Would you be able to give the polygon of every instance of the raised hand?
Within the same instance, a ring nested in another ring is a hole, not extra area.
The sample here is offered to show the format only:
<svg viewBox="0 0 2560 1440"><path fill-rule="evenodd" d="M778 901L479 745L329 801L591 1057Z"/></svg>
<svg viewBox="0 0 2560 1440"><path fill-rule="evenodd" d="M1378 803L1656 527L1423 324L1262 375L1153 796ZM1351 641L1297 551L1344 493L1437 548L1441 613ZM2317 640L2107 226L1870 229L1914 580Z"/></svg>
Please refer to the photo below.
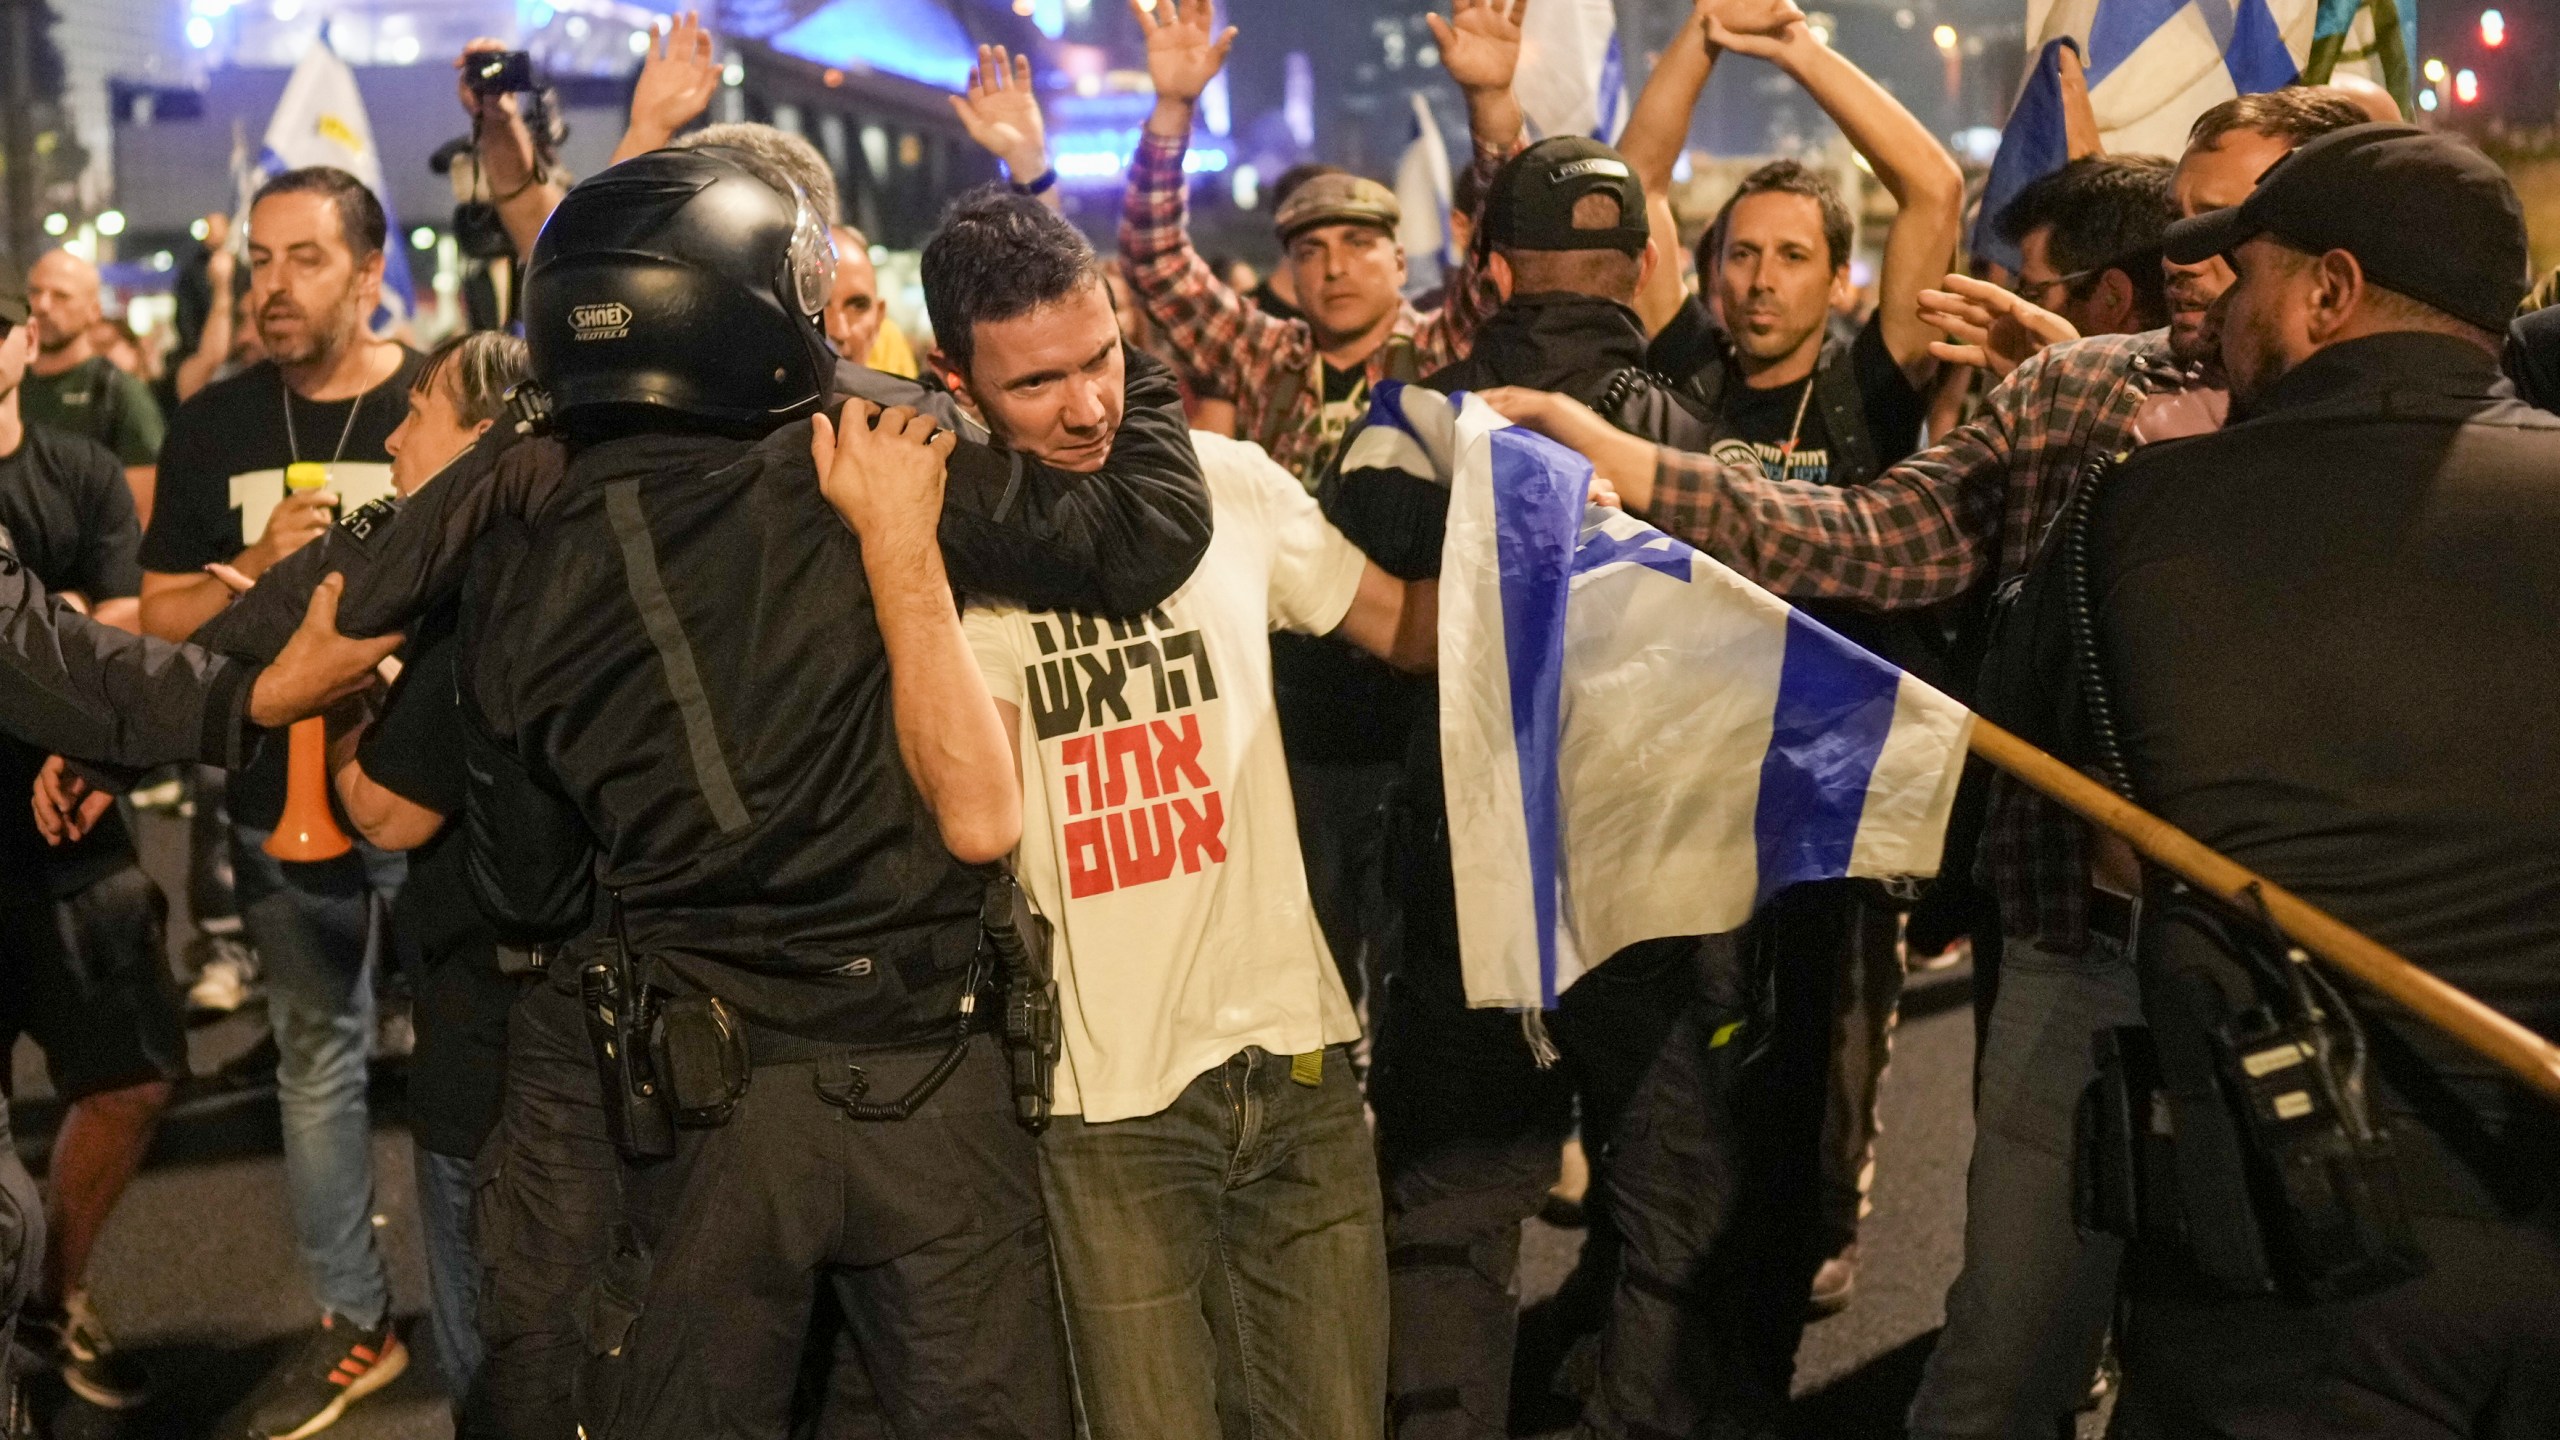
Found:
<svg viewBox="0 0 2560 1440"><path fill-rule="evenodd" d="M1703 9L1708 43L1723 50L1763 58L1774 58L1790 44L1808 37L1805 15L1793 0L1708 0Z"/></svg>
<svg viewBox="0 0 2560 1440"><path fill-rule="evenodd" d="M956 442L955 434L909 406L882 408L860 399L849 400L833 426L822 412L813 418L811 450L825 498L855 532L869 541L903 530L918 531L928 541L938 529L948 457Z"/></svg>
<svg viewBox="0 0 2560 1440"><path fill-rule="evenodd" d="M701 23L697 13L689 10L656 35L656 42L646 51L631 103L630 128L669 138L702 113L720 85L722 68L716 56L713 36Z"/></svg>
<svg viewBox="0 0 2560 1440"><path fill-rule="evenodd" d="M1919 291L1917 302L1921 321L1948 334L1949 340L1929 342L1929 352L1944 363L1972 365L1984 369L1996 379L2004 378L2035 353L2051 345L2081 338L2070 321L2004 288L1960 274L1947 274L1942 283L1945 288Z"/></svg>
<svg viewBox="0 0 2560 1440"><path fill-rule="evenodd" d="M1452 16L1445 21L1436 13L1425 16L1450 77L1465 90L1509 90L1520 59L1522 44L1522 23L1529 0L1452 0Z"/></svg>
<svg viewBox="0 0 2560 1440"><path fill-rule="evenodd" d="M981 45L964 94L950 97L951 106L973 141L1002 161L1016 182L1029 182L1048 167L1044 120L1032 82L1031 62L1027 55L1009 55L1005 47Z"/></svg>
<svg viewBox="0 0 2560 1440"><path fill-rule="evenodd" d="M1193 103L1225 63L1236 34L1234 26L1212 34L1212 0L1131 0L1132 11L1146 37L1146 52L1149 75L1159 100Z"/></svg>

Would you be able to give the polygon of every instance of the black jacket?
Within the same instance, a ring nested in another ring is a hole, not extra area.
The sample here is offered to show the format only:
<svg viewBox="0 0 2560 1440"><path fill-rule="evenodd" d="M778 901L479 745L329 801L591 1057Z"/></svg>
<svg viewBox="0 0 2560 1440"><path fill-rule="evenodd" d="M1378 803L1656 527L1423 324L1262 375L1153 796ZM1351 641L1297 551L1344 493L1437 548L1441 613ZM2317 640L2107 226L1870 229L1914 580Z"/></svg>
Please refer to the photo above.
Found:
<svg viewBox="0 0 2560 1440"><path fill-rule="evenodd" d="M508 940L556 939L587 924L598 884L623 898L631 939L673 983L722 995L754 1022L822 1039L874 1043L913 1038L948 1024L976 936L984 875L951 859L899 756L886 663L855 538L820 495L803 421L758 441L650 433L596 443L574 457L529 521L509 521L480 542L465 595L466 697L481 730L466 815L475 896ZM1123 614L1161 600L1195 567L1209 531L1205 494L1178 409L1147 403L1155 370L1135 381L1120 443L1104 473L1046 479L1012 463L950 477L942 539L954 587L1050 606Z"/></svg>
<svg viewBox="0 0 2560 1440"><path fill-rule="evenodd" d="M1091 477L1063 473L991 444L986 431L958 410L949 393L848 363L839 365L831 415L846 396L921 408L957 430L960 440L950 459L941 535L947 556L961 556L978 589L1028 604L1118 615L1137 613L1169 593L1196 567L1210 534L1208 503L1173 376L1161 363L1135 350L1129 351L1123 431L1102 471ZM195 643L242 658L271 659L299 623L313 585L333 570L348 576L338 622L347 635L380 635L399 629L457 593L479 537L504 517L538 515L559 485L567 454L556 441L521 436L504 420L405 503L367 506L262 575L258 585L199 630Z"/></svg>
<svg viewBox="0 0 2560 1440"><path fill-rule="evenodd" d="M1425 378L1424 385L1448 393L1517 385L1567 394L1591 407L1621 430L1685 450L1705 450L1712 437L1706 420L1646 367L1647 339L1638 316L1624 305L1606 299L1561 292L1514 296L1482 324L1468 356Z"/></svg>
<svg viewBox="0 0 2560 1440"><path fill-rule="evenodd" d="M0 547L0 729L26 743L75 758L134 768L190 759L228 767L246 763L258 743L244 716L257 669L191 645L176 645L98 624L52 597L11 551Z"/></svg>
<svg viewBox="0 0 2560 1440"><path fill-rule="evenodd" d="M2280 378L2247 419L2214 434L2147 447L2098 482L2088 573L2099 653L2136 799L2174 824L2541 1033L2560 1040L2560 751L2547 740L2560 688L2560 419L2509 399L2490 355L2453 337L2396 333L2332 346ZM2349 1000L2371 1023L2382 1093L2460 1160L2418 1183L2412 1203L2438 1209L2475 1184L2522 1205L2560 1173L2560 1114L2398 1007L2349 984ZM2065 745L2068 759L2095 760L2070 646L2066 548L2050 541L2000 645L2002 713ZM2183 929L2145 924L2145 998L2168 1061L2175 1037L2203 1025L2184 975L2212 972Z"/></svg>

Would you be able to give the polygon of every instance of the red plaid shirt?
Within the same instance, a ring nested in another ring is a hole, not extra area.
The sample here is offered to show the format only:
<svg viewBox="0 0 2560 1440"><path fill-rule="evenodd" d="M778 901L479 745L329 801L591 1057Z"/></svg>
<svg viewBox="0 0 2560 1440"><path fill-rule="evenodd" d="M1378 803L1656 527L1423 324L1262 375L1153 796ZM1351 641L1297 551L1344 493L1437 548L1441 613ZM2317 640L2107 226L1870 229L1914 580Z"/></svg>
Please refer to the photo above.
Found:
<svg viewBox="0 0 2560 1440"><path fill-rule="evenodd" d="M2173 359L2164 329L2139 335L2095 337L2043 350L1991 391L1979 416L1863 486L1841 487L1767 479L1756 466L1728 466L1697 454L1659 450L1649 519L1779 594L1854 600L1885 609L1911 608L1957 597L1987 573L2004 586L2024 576L2046 529L2067 500L2074 478L2091 458L2128 450L2144 397L2196 388L2203 382ZM2066 954L2085 951L2088 931L2088 835L2083 822L2005 775L1995 773L1981 861L2001 904L2004 929Z"/></svg>
<svg viewBox="0 0 2560 1440"><path fill-rule="evenodd" d="M1218 278L1192 246L1188 233L1184 157L1188 142L1145 131L1130 166L1118 244L1123 275L1196 390L1236 402L1240 437L1256 441L1264 435L1282 375L1301 375L1268 449L1282 466L1310 481L1325 459L1318 421L1322 400L1313 330L1304 319L1280 319L1261 310ZM1444 307L1425 313L1401 301L1390 339L1369 356L1364 367L1369 383L1388 378L1393 338L1410 342L1417 377L1465 357L1478 324L1499 300L1468 257L1451 278ZM1503 157L1478 158L1486 180Z"/></svg>

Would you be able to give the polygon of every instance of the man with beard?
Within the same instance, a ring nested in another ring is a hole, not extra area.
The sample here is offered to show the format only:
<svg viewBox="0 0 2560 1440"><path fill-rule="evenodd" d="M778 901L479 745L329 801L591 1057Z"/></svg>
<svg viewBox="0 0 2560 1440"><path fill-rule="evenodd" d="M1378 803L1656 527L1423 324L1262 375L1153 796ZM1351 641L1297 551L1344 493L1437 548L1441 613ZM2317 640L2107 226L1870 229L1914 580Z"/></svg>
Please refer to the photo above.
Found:
<svg viewBox="0 0 2560 1440"><path fill-rule="evenodd" d="M100 277L95 265L62 249L41 256L27 274L28 302L39 348L19 391L22 410L28 422L88 438L112 450L123 465L137 511L147 524L154 491L155 464L165 428L161 412L144 382L118 368L92 344L91 335L100 316Z"/></svg>
<svg viewBox="0 0 2560 1440"><path fill-rule="evenodd" d="M2227 264L2211 258L2168 269L2168 329L2080 340L2038 352L1991 392L1982 415L1866 484L1842 487L1770 478L1754 466L1665 449L1626 435L1565 398L1504 391L1486 397L1505 413L1582 451L1637 513L1783 595L1852 600L1886 611L1929 605L2021 576L2077 475L2092 458L2218 425L2223 408L2206 311L2232 281ZM2073 1112L2093 1070L2091 1036L2143 1018L2124 947L2131 911L2123 889L2099 889L2087 827L2032 792L1995 776L1980 864L1998 897L2007 946L1981 1059L1975 1153L1968 1174L1967 1263L1947 1296L1948 1319L1910 1416L1914 1436L1996 1436L2050 1428L2085 1396L2111 1312L2120 1241L2077 1232L2071 1208ZM2190 216L2237 202L2293 146L2365 119L2350 99L2299 87L2226 101L2199 116L2171 185L2179 211ZM2011 297L2004 312L2033 309Z"/></svg>
<svg viewBox="0 0 2560 1440"><path fill-rule="evenodd" d="M1994 719L2022 722L2172 824L2544 1037L2560 1034L2560 752L2530 741L2560 704L2559 420L2517 402L2500 381L2498 343L2527 281L2524 209L2501 169L2463 139L2384 122L2325 135L2281 162L2240 204L2173 225L2164 244L2173 261L2228 263L2237 275L2215 308L2233 423L2092 472L2015 610L2009 667L1985 677ZM2138 959L2163 1108L2175 1131L2134 1215L2117 1434L2131 1437L2499 1437L2552 1434L2560 1400L2560 1114L2496 1064L2380 995L2303 966L2156 871L2145 889ZM2334 1199L2301 1163L2317 1136L2327 1183L2365 1193ZM2242 1167L2279 1164L2282 1184L2252 1184Z"/></svg>
<svg viewBox="0 0 2560 1440"><path fill-rule="evenodd" d="M418 356L366 331L380 294L387 221L376 197L345 171L318 166L279 174L260 189L250 209L250 309L269 359L200 392L177 412L162 454L160 498L143 549L143 626L154 636L183 640L227 605L231 591L205 567L225 563L252 579L330 527L337 504L361 505L392 493L386 440L404 418ZM233 860L242 915L265 972L278 1062L290 1208L322 1325L273 1375L254 1409L259 1432L287 1440L321 1429L405 1368L408 1353L390 1326L389 1279L372 1227L374 1193L366 1094L374 1018L371 968L387 937L387 907L405 872L403 857L367 845L326 864L286 866L262 848L283 813L286 746L272 744L230 782ZM325 466L321 489L287 490L288 466Z"/></svg>

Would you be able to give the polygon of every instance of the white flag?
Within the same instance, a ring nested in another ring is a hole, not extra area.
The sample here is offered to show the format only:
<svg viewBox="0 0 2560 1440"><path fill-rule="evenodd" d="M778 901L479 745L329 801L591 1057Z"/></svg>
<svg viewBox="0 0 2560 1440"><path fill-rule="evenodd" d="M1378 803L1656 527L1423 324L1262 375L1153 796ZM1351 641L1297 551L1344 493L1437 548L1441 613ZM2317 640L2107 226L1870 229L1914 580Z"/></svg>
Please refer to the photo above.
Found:
<svg viewBox="0 0 2560 1440"><path fill-rule="evenodd" d="M1629 101L1612 0L1533 0L1522 19L1522 50L1513 88L1536 138L1570 134L1587 136L1614 143L1627 118Z"/></svg>
<svg viewBox="0 0 2560 1440"><path fill-rule="evenodd" d="M1417 132L1398 163L1395 186L1401 217L1396 237L1410 261L1418 262L1435 257L1442 269L1453 267L1457 257L1451 252L1446 217L1452 201L1452 184L1447 151L1427 99L1418 92L1411 97ZM1416 277L1424 283L1436 283L1435 277Z"/></svg>
<svg viewBox="0 0 2560 1440"><path fill-rule="evenodd" d="M324 37L312 43L290 77L268 125L258 161L258 181L294 169L323 165L345 170L369 188L382 205L389 223L382 300L391 317L374 316L377 331L413 312L415 296L406 259L406 242L392 211L381 160L353 71L331 50Z"/></svg>

